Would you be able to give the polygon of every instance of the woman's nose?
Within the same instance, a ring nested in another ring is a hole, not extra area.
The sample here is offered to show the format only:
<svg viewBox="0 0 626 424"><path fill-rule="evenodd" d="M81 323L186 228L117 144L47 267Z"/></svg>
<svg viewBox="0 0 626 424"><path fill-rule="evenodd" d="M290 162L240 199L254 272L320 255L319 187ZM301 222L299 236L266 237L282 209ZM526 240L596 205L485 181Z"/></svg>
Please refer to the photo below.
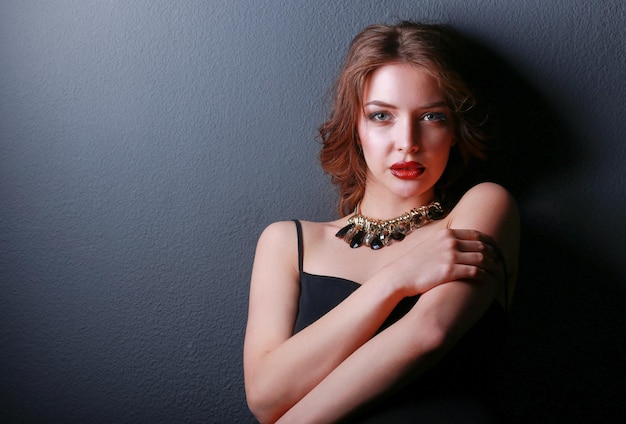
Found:
<svg viewBox="0 0 626 424"><path fill-rule="evenodd" d="M396 140L397 150L411 153L419 150L419 128L417 124L413 122L408 122L401 126L396 136L397 142Z"/></svg>

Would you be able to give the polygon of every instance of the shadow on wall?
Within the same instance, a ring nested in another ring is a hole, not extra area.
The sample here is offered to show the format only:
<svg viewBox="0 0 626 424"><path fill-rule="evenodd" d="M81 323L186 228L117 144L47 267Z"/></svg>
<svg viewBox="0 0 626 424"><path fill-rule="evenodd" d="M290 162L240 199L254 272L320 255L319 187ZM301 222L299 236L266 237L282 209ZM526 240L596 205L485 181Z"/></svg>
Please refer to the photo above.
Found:
<svg viewBox="0 0 626 424"><path fill-rule="evenodd" d="M533 198L533 189L557 173L579 166L584 159L576 156L577 145L583 145L562 124L538 91L501 59L476 42L470 42L474 66L469 73L493 105L492 112L500 123L499 140L503 140L502 151L509 159L496 161L489 171L491 177L506 186L519 201L522 218L520 273L510 316L510 331L503 357L498 359L503 409L510 423L579 422L626 422L622 390L626 380L625 338L623 330L623 284L617 271L613 271L587 251L576 250L585 247L584 241L564 240L557 235L557 231L525 214L524 201Z"/></svg>

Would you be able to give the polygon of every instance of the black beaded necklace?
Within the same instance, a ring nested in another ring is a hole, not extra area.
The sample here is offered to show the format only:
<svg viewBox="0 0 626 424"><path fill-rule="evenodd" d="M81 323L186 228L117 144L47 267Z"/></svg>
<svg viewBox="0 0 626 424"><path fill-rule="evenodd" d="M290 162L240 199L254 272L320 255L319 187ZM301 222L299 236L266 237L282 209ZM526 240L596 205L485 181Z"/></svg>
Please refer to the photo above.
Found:
<svg viewBox="0 0 626 424"><path fill-rule="evenodd" d="M392 242L392 240L398 241L402 240L415 229L423 226L433 220L442 219L445 215L443 208L437 200L427 205L412 209L398 217L387 220L377 220L366 217L358 213L358 204L355 208L355 212L348 220L348 224L342 228L336 233L336 237L342 238L349 244L351 248L357 248L364 244L374 250L378 250Z"/></svg>

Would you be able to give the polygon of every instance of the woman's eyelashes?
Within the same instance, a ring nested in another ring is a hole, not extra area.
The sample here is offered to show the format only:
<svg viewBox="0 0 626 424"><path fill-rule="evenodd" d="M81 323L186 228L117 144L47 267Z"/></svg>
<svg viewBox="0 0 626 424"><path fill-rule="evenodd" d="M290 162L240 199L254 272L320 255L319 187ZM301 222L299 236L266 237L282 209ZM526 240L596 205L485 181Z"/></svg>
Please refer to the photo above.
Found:
<svg viewBox="0 0 626 424"><path fill-rule="evenodd" d="M444 122L448 119L445 113L437 112L430 112L428 113L427 113L422 116L422 120L428 121L439 122Z"/></svg>
<svg viewBox="0 0 626 424"><path fill-rule="evenodd" d="M419 119L423 121L434 122L445 122L448 118L446 114L442 112L430 112L423 114ZM392 120L395 118L390 113L382 111L372 112L373 113L368 114L368 118L370 121L384 123Z"/></svg>
<svg viewBox="0 0 626 424"><path fill-rule="evenodd" d="M389 113L380 111L379 111L368 114L369 120L376 122L383 122L390 121L393 117Z"/></svg>

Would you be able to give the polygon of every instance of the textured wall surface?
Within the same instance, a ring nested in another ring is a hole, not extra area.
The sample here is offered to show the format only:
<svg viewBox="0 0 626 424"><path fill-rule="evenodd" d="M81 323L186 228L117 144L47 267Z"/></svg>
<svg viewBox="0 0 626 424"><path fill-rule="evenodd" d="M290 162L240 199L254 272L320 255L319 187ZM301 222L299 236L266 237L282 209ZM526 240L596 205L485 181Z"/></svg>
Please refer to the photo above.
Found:
<svg viewBox="0 0 626 424"><path fill-rule="evenodd" d="M404 18L452 23L505 65L495 78L512 94L501 97L520 113L510 122L519 149L512 185L522 208L524 227L522 274L512 314L510 342L502 359L502 393L513 422L612 422L623 416L621 389L626 382L623 331L626 269L624 263L626 92L626 7L622 0L566 0L276 1L264 0L162 1L4 1L0 2L0 413L7 422L109 423L114 422L251 422L244 398L241 354L247 306L248 281L257 236L270 221L294 218L321 220L335 217L335 194L317 165L315 131L325 114L327 93L349 41L364 25Z"/></svg>

